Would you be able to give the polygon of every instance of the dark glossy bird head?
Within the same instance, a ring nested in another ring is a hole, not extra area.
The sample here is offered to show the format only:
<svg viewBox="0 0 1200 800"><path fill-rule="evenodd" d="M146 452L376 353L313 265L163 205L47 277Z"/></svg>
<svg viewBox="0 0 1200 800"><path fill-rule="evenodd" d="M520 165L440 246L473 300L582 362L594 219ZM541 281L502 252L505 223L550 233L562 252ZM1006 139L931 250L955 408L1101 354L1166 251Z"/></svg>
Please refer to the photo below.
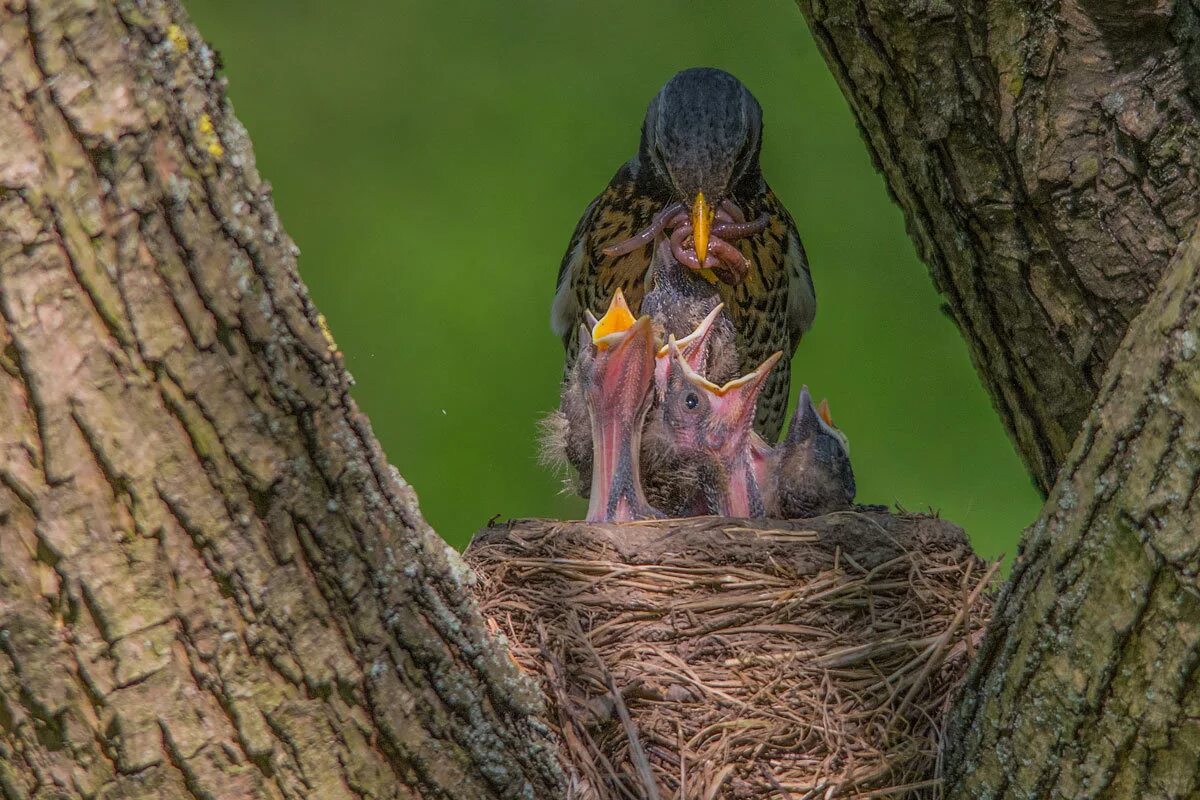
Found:
<svg viewBox="0 0 1200 800"><path fill-rule="evenodd" d="M745 178L756 175L761 144L762 116L761 107L747 88L731 74L715 68L692 68L678 73L669 80L649 104L642 132L641 151L657 174L674 190L675 198L690 205L701 191L713 206L728 195Z"/></svg>
<svg viewBox="0 0 1200 800"><path fill-rule="evenodd" d="M643 125L639 156L674 198L690 207L697 254L707 253L708 232L716 209L741 183L758 178L762 128L762 108L747 88L731 74L716 68L692 68L678 73L665 84L649 105Z"/></svg>

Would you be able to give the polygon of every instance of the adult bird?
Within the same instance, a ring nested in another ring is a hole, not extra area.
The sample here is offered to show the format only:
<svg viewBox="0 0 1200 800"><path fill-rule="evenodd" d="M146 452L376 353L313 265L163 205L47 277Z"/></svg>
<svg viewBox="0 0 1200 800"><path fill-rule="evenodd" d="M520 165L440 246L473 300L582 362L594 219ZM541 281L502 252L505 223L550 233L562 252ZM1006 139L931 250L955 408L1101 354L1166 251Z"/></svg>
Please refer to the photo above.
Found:
<svg viewBox="0 0 1200 800"><path fill-rule="evenodd" d="M669 229L675 257L715 285L735 325L740 371L748 372L777 350L786 355L764 385L755 420L756 431L773 442L783 422L790 382L790 357L814 318L816 302L806 257L792 217L762 177L759 160L762 142L761 105L738 79L718 68L691 68L673 76L648 105L637 153L619 169L603 192L587 207L574 232L559 271L551 318L553 330L564 340L568 370L577 350L577 331L586 311L605 308L618 287L633 307L639 309L656 236Z"/></svg>

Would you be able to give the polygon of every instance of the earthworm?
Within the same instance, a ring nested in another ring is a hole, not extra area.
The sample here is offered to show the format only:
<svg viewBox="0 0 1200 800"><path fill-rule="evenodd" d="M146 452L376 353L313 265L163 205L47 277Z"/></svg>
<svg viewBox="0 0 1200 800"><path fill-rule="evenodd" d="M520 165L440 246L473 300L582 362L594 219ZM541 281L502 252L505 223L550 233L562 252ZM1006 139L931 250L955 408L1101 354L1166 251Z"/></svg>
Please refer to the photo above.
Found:
<svg viewBox="0 0 1200 800"><path fill-rule="evenodd" d="M608 257L618 257L628 254L649 243L670 224L675 222L674 218L682 214L686 217L686 209L683 203L675 203L666 207L656 215L648 226L638 233L631 237L618 243L603 248L602 252Z"/></svg>
<svg viewBox="0 0 1200 800"><path fill-rule="evenodd" d="M711 231L708 248L702 264L693 248L685 247L684 243L694 232L687 209L683 203L673 203L658 213L648 226L630 238L604 248L602 252L609 257L623 256L651 243L664 230L671 229L670 240L673 254L680 263L693 270L710 269L715 271L724 282L734 284L743 279L749 267L747 260L730 241L755 235L765 229L770 218L765 214L752 222L746 222L744 214L738 206L729 199L724 199L718 206Z"/></svg>

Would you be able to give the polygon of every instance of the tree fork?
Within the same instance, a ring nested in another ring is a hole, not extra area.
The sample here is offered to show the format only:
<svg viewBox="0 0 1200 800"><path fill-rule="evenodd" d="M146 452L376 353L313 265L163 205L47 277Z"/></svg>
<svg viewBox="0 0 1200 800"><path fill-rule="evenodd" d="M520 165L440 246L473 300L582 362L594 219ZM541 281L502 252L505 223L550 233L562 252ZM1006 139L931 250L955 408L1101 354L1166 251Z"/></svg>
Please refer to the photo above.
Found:
<svg viewBox="0 0 1200 800"><path fill-rule="evenodd" d="M0 707L0 791L7 796L188 797L562 797L564 788L538 694L490 637L464 588L471 576L421 519L413 492L387 464L351 398L340 355L295 272L294 248L280 227L208 50L173 0L8 0L0 9ZM1043 489L1063 477L1029 536L954 721L946 763L952 797L1185 796L1198 793L1197 548L1194 535L1200 440L1198 240L1190 235L1197 215L1196 16L1192 3L1067 1L1034 9L1013 1L957 3L801 2L1016 443Z"/></svg>
<svg viewBox="0 0 1200 800"><path fill-rule="evenodd" d="M564 780L542 717L543 699L490 635L463 585L471 575L422 519L414 493L386 462L366 420L354 405L340 354L295 271L295 248L280 226L246 138L225 97L215 58L174 0L11 0L0 6L0 521L0 791L4 796L557 798Z"/></svg>

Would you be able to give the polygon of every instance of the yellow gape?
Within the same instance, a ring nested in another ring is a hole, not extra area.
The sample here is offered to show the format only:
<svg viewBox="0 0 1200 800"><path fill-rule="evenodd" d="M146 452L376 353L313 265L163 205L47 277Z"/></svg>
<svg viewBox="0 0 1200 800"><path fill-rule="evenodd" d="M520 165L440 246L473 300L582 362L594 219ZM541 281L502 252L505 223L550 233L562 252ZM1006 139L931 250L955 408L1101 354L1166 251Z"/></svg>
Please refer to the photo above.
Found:
<svg viewBox="0 0 1200 800"><path fill-rule="evenodd" d="M620 287L615 292L608 309L602 318L598 320L592 331L592 340L599 350L606 349L610 343L605 338L615 333L621 333L632 327L636 321L627 304Z"/></svg>

